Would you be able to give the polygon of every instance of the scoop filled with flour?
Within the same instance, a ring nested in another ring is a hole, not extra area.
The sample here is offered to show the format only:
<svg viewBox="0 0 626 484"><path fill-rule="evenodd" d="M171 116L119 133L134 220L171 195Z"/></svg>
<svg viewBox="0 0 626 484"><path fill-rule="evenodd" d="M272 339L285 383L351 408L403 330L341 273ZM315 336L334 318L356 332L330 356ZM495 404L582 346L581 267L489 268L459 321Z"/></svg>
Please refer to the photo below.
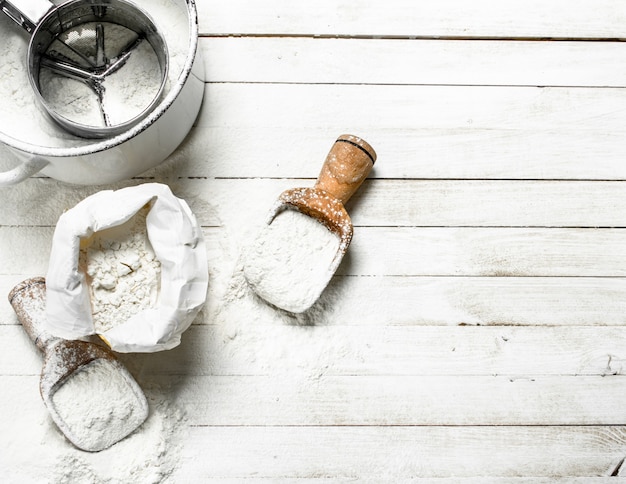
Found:
<svg viewBox="0 0 626 484"><path fill-rule="evenodd" d="M134 382L130 380L117 361L103 358L98 358L83 366L54 388L48 400L48 408L57 415L56 421L60 422L65 434L80 448L90 451L97 451L105 449L121 440L141 425L147 417L147 401Z"/></svg>
<svg viewBox="0 0 626 484"><path fill-rule="evenodd" d="M44 330L46 295L45 278L33 278L19 284L9 293L9 300L27 334L45 356L40 381L40 393L52 419L68 440L80 449L93 452L103 450L123 439L141 426L148 416L148 405L145 395L131 375L110 350L91 342L61 339L53 336Z"/></svg>
<svg viewBox="0 0 626 484"><path fill-rule="evenodd" d="M245 278L260 297L286 310L297 313L304 307L308 308L318 299L321 292L327 285L333 274L331 269L332 263L339 249L340 241L339 237L313 218L295 210L286 210L275 217L272 223L263 228L245 255Z"/></svg>
<svg viewBox="0 0 626 484"><path fill-rule="evenodd" d="M351 241L353 233L352 223L344 205L356 191L372 169L376 155L370 145L360 138L352 135L342 135L336 141L328 154L314 188L295 188L282 193L272 209L268 221L256 239L244 249L244 276L253 290L262 298L277 307L293 313L302 313L311 307L320 296L337 269Z"/></svg>

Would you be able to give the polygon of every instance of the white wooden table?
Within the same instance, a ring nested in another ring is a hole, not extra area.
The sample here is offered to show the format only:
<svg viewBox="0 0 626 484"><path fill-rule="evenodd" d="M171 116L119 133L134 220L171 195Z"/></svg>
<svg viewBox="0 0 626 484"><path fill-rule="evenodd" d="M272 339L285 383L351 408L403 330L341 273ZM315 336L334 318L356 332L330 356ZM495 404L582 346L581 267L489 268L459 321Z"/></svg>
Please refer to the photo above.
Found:
<svg viewBox="0 0 626 484"><path fill-rule="evenodd" d="M41 176L3 190L0 217L0 296L24 278L46 273L52 232L60 213L95 191L153 181L168 183L176 194L186 199L203 225L212 276L207 306L175 350L153 355L125 355L123 359L141 384L168 399L183 415L175 441L163 443L169 466L164 482L406 482L619 482L626 450L626 246L626 42L626 3L617 0L543 1L452 0L320 1L198 1L207 76L206 93L200 116L189 137L166 163L146 174L110 187L72 187ZM321 306L309 317L289 318L269 308L257 313L229 296L242 243L256 228L282 189L312 185L335 137L345 132L363 136L379 153L374 172L347 207L355 226L355 239ZM4 297L0 304L0 385L20 391L0 391L0 465L3 482L39 482L54 476L55 460L38 458L59 442L36 390L41 361ZM42 424L40 433L21 432L33 418ZM14 450L30 443L29 453Z"/></svg>

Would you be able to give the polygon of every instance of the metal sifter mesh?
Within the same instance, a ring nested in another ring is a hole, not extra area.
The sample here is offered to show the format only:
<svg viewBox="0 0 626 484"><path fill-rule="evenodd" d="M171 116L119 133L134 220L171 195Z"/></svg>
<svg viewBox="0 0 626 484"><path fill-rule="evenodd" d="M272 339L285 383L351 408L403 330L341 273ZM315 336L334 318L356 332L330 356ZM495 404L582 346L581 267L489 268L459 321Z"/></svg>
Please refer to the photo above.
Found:
<svg viewBox="0 0 626 484"><path fill-rule="evenodd" d="M45 0L50 7L40 19L34 20L15 7L15 2L1 2L3 11L31 33L28 60L29 76L41 102L53 118L69 131L82 137L105 137L121 133L146 117L160 100L167 77L168 61L167 46L149 16L136 7L122 0L71 0L56 7Z"/></svg>

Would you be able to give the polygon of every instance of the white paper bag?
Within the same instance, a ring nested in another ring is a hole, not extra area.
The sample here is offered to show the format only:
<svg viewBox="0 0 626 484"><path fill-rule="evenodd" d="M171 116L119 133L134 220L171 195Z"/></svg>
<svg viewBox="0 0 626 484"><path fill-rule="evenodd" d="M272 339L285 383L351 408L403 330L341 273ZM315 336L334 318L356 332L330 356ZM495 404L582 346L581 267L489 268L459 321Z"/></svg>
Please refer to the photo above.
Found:
<svg viewBox="0 0 626 484"><path fill-rule="evenodd" d="M160 265L160 291L155 307L141 311L100 334L112 349L121 352L154 352L173 348L180 343L181 334L188 328L206 300L208 281L208 267L205 247L200 227L186 202L174 196L165 184L149 183L113 191L101 191L83 200L59 218L54 234L46 283L47 287L46 306L47 318L46 329L53 335L67 339L76 339L97 333L93 321L89 289L85 274L79 268L79 256L81 239L89 237L95 232L120 225L132 218L146 203L151 206L146 218L147 235Z"/></svg>

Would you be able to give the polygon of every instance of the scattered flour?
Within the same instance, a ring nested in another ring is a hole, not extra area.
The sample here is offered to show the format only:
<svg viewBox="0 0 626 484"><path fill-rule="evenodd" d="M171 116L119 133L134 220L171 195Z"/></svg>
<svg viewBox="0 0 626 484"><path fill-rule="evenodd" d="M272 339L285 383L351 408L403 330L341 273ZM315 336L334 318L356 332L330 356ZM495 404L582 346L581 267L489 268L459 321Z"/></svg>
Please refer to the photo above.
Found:
<svg viewBox="0 0 626 484"><path fill-rule="evenodd" d="M157 259L147 236L146 219L148 208L144 207L127 222L119 226L97 232L83 244L79 256L79 267L86 273L90 291L94 324L97 333L101 334L115 326L125 322L134 314L157 305L160 285L160 263Z"/></svg>
<svg viewBox="0 0 626 484"><path fill-rule="evenodd" d="M270 224L265 226L255 241L246 249L244 273L248 282L259 296L280 308L296 313L304 312L317 300L333 275L331 267L340 247L340 238L317 220L296 210L287 209L278 214Z"/></svg>
<svg viewBox="0 0 626 484"><path fill-rule="evenodd" d="M168 391L154 384L141 384L149 403L150 415L140 428L124 439L109 448L97 453L91 453L78 450L62 439L59 433L51 433L46 437L44 453L48 454L52 453L52 464L48 467L51 471L50 482L56 484L63 484L76 482L94 484L156 484L168 481L179 465L180 457L186 425L186 417L184 412L170 401L171 397Z"/></svg>
<svg viewBox="0 0 626 484"><path fill-rule="evenodd" d="M98 358L81 368L64 381L51 396L51 404L64 424L64 430L75 444L86 450L100 450L105 449L116 443L137 429L147 417L147 407L143 395L137 393L138 389L133 382L128 380L125 371L120 371L120 365L106 359Z"/></svg>
<svg viewBox="0 0 626 484"><path fill-rule="evenodd" d="M351 330L342 331L331 323L341 309L342 294L349 288L346 277L333 277L316 302L304 312L295 313L277 308L257 295L246 280L244 273L244 262L247 249L257 238L265 223L259 220L259 215L265 215L264 211L228 211L225 217L216 202L207 201L206 195L187 189L184 197L198 216L218 221L220 228L208 233L209 266L211 282L202 320L214 327L214 331L198 330L202 334L207 334L206 341L207 355L212 355L209 359L219 363L219 372L241 374L266 374L293 381L297 384L318 381L346 359L351 360L362 350L349 335Z"/></svg>
<svg viewBox="0 0 626 484"><path fill-rule="evenodd" d="M108 360L95 360L72 375L53 393L48 403L65 422L64 431L70 430L72 435L89 448L105 446L134 431L114 445L99 452L86 452L75 447L58 428L37 395L39 376L34 373L27 386L28 394L22 393L23 379L10 379L5 390L19 401L25 397L15 410L18 418L4 419L5 435L10 435L10 442L4 441L0 458L6 479L12 482L29 482L111 484L162 483L178 468L184 433L187 426L185 413L174 404L170 386L179 382L165 376L165 387L156 383L153 370L145 367L150 363L146 359L138 361L126 355L125 367L133 364L135 374L150 373L148 381L137 380L145 396L124 378L117 365ZM19 317L33 319L34 336L39 333L40 321L45 317L43 284L33 284L18 292L13 298ZM71 362L72 354L64 351L62 359L48 358L46 374L58 375L58 368L48 366L52 362L64 365ZM38 341L44 347L60 344L56 338L44 336L44 341ZM35 364L40 364L38 357Z"/></svg>
<svg viewBox="0 0 626 484"><path fill-rule="evenodd" d="M248 371L252 373L271 374L297 381L317 380L342 360L344 356L353 352L351 341L338 338L336 330L327 324L335 308L337 289L331 285L310 309L302 313L291 313L269 305L252 291L243 274L243 265L238 263L224 292L216 296L216 301L206 319L216 326L218 336L221 340L220 352L224 361L232 363L235 372Z"/></svg>
<svg viewBox="0 0 626 484"><path fill-rule="evenodd" d="M177 471L184 466L190 421L198 422L197 407L211 412L210 402L185 398L168 386L173 372L225 375L270 375L285 380L285 385L314 385L329 375L342 374L346 364L359 358L363 349L354 337L352 326L343 326L335 313L338 309L346 278L334 278L318 300L306 312L295 314L272 307L254 293L244 278L240 243L257 235L257 213L238 211L234 217L225 217L218 228L205 229L212 242L207 244L212 282L209 286L209 297L201 319L207 326L192 327L195 344L189 340L173 351L154 354L123 354L120 358L132 372L148 399L150 414L142 426L126 438L107 449L97 453L83 452L72 446L55 426L37 395L38 376L33 376L30 387L22 378L7 382L7 391L24 403L29 417L6 422L11 444L3 447L0 462L5 462L27 482L114 484L183 482L177 478ZM54 196L67 198L61 205L70 207L76 204L74 190L59 190L55 183L48 187L38 186L42 193L34 192L24 199L27 205ZM187 193L185 197L195 213L211 214L219 219L222 212L203 195ZM206 398L207 392L216 391L203 382L198 388L198 398ZM193 394L183 374L175 385ZM49 249L42 238L37 247L42 253ZM187 370L174 366L192 362Z"/></svg>

